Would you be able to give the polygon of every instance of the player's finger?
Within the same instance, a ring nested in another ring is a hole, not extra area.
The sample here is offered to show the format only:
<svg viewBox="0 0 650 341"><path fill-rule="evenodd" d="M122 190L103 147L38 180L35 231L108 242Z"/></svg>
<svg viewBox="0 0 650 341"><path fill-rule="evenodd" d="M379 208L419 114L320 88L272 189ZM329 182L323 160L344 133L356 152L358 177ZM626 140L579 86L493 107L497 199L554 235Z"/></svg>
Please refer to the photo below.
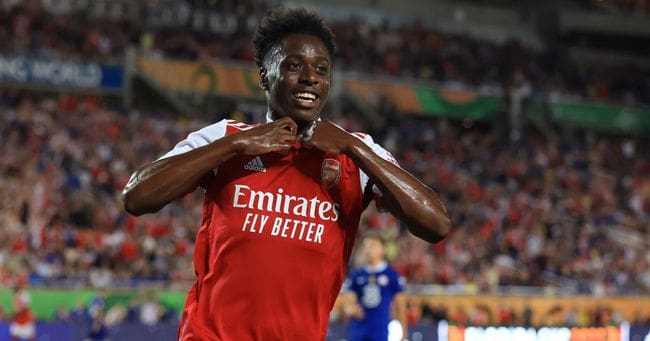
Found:
<svg viewBox="0 0 650 341"><path fill-rule="evenodd" d="M279 136L278 137L278 141L282 143L286 143L291 144L295 143L297 140L296 136L294 135L288 134L284 134Z"/></svg>
<svg viewBox="0 0 650 341"><path fill-rule="evenodd" d="M280 129L277 133L276 137L277 136L282 137L287 137L296 138L297 136L295 131L291 131L287 129Z"/></svg>
<svg viewBox="0 0 650 341"><path fill-rule="evenodd" d="M296 134L297 130L297 125L290 117L286 116L276 121L278 125L279 126L289 131L294 134Z"/></svg>

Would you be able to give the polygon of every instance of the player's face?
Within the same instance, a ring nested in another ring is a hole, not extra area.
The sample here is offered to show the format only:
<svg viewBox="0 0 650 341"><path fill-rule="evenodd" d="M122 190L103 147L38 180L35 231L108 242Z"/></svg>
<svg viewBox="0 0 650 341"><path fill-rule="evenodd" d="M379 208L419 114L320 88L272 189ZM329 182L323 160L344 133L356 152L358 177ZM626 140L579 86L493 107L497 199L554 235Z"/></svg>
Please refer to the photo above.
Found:
<svg viewBox="0 0 650 341"><path fill-rule="evenodd" d="M330 85L330 55L324 43L316 36L305 34L292 34L283 40L278 49L270 51L261 74L263 88L268 92L268 103L273 119L278 119L285 116L291 117L301 128L305 128L319 116L328 96Z"/></svg>
<svg viewBox="0 0 650 341"><path fill-rule="evenodd" d="M382 261L384 256L384 251L382 243L378 240L374 238L366 238L363 242L363 250L366 262L370 263L374 263Z"/></svg>

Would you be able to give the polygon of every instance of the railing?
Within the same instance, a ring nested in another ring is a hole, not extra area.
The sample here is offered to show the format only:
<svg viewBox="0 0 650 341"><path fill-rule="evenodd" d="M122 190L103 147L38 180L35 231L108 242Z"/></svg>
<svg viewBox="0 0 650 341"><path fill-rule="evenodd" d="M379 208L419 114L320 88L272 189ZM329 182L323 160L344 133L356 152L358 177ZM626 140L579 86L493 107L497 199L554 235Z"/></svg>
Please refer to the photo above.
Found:
<svg viewBox="0 0 650 341"><path fill-rule="evenodd" d="M563 280L555 282L549 280L546 286L528 286L502 285L482 290L477 284L452 284L448 285L432 284L407 284L405 290L406 294L427 296L444 295L452 296L465 295L488 295L534 297L557 297L583 295L592 295L590 290L580 290L585 287L576 281ZM92 287L88 282L87 278L49 278L30 282L30 287L36 289L53 289L68 290L72 289L87 290L129 291L136 290L159 290L184 291L189 289L194 281L178 281L143 279L113 280L108 287ZM643 295L640 291L630 288L619 288L615 294L622 297L627 296L631 297Z"/></svg>
<svg viewBox="0 0 650 341"><path fill-rule="evenodd" d="M406 295L406 301L419 312L421 307L442 308L450 316L461 310L469 314L477 309L486 313L494 321L503 307L507 307L521 319L525 310L531 310L530 322L537 326L559 326L565 324L567 314L581 312L592 312L605 309L625 320L632 321L639 317L650 317L650 295L597 297L592 295L559 295L553 290L536 295L524 288L512 288L501 293L486 293L476 292L468 294L461 290L459 286L409 286ZM184 305L188 288L171 288L160 285L152 287L124 288L114 287L103 290L75 288L41 288L31 287L27 290L31 296L32 309L37 318L43 320L50 320L61 307L68 309L86 305L100 295L108 309L118 304L127 307L134 303L149 301L156 302L166 310L170 309L179 314ZM0 288L0 307L11 314L13 291ZM333 309L334 314L340 317L340 302L336 302Z"/></svg>

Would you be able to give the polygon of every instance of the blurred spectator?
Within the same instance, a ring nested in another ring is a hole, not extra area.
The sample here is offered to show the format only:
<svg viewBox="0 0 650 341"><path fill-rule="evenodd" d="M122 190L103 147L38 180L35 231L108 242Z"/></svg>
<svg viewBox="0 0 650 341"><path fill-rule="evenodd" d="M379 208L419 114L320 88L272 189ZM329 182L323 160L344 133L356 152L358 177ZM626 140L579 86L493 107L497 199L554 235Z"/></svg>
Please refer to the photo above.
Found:
<svg viewBox="0 0 650 341"><path fill-rule="evenodd" d="M177 323L180 321L180 317L177 311L177 310L172 307L169 307L165 308L163 313L160 318L160 322L163 323ZM163 309L162 305L160 309Z"/></svg>
<svg viewBox="0 0 650 341"><path fill-rule="evenodd" d="M98 310L96 314L90 319L90 325L87 338L86 337L85 341L108 341L108 329L105 323L104 318L104 314L103 310Z"/></svg>
<svg viewBox="0 0 650 341"><path fill-rule="evenodd" d="M158 323L162 314L161 308L157 301L150 296L145 301L140 304L140 322L146 325L154 325Z"/></svg>
<svg viewBox="0 0 650 341"><path fill-rule="evenodd" d="M115 304L106 312L104 320L105 321L105 325L109 327L114 325L118 325L124 321L126 317L127 313L127 309L121 304Z"/></svg>
<svg viewBox="0 0 650 341"><path fill-rule="evenodd" d="M526 304L523 311L522 316L522 322L523 326L528 327L532 326L532 324L533 312L531 307L530 304Z"/></svg>
<svg viewBox="0 0 650 341"><path fill-rule="evenodd" d="M506 305L500 304L498 308L497 315L497 324L503 326L509 326L514 324L515 318L512 308Z"/></svg>
<svg viewBox="0 0 650 341"><path fill-rule="evenodd" d="M632 324L641 325L650 325L650 315L644 316L643 315L640 311L637 311L635 314Z"/></svg>
<svg viewBox="0 0 650 341"><path fill-rule="evenodd" d="M106 299L108 295L108 291L101 291L92 298L88 304L87 310L89 318L93 319L97 316L102 315L102 322L105 308L106 310Z"/></svg>
<svg viewBox="0 0 650 341"><path fill-rule="evenodd" d="M83 302L79 300L69 311L69 319L73 322L81 322L86 320L86 316L87 316L85 307Z"/></svg>
<svg viewBox="0 0 650 341"><path fill-rule="evenodd" d="M14 314L9 327L9 334L12 341L34 341L36 338L36 322L31 310L31 296L27 290L25 284L21 283L16 289L13 299L13 306Z"/></svg>
<svg viewBox="0 0 650 341"><path fill-rule="evenodd" d="M433 306L429 304L424 304L422 307L421 320L431 322L433 323L449 319L447 312L447 308L442 305Z"/></svg>
<svg viewBox="0 0 650 341"><path fill-rule="evenodd" d="M58 322L70 322L71 320L71 316L70 312L66 306L65 304L61 304L57 309L54 314L53 319L53 321Z"/></svg>

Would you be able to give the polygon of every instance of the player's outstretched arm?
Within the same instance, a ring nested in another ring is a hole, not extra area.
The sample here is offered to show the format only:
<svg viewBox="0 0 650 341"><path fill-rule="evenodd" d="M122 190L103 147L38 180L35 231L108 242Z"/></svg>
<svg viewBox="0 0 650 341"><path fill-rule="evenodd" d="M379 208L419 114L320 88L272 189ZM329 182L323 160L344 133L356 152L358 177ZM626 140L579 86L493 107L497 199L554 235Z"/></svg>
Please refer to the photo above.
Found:
<svg viewBox="0 0 650 341"><path fill-rule="evenodd" d="M450 229L450 221L445 207L437 193L409 173L398 166L380 157L366 144L346 131L326 120L317 122L310 140L302 142L308 147L315 147L324 151L334 153L345 153L359 166L382 191L382 206L407 225L411 233L424 240L433 243L439 241L445 237Z"/></svg>
<svg viewBox="0 0 650 341"><path fill-rule="evenodd" d="M276 121L255 127L251 129L226 136L211 143L184 153L156 161L141 168L134 173L125 187L122 194L125 210L134 215L156 212L172 201L194 190L203 176L237 154L248 155L259 155L274 152L287 153L296 139L297 126L290 118L286 117Z"/></svg>
<svg viewBox="0 0 650 341"><path fill-rule="evenodd" d="M403 335L402 336L402 340L408 340L408 326L407 313L406 296L402 293L397 293L393 299L393 303L395 312L395 318L399 321L402 326Z"/></svg>
<svg viewBox="0 0 650 341"><path fill-rule="evenodd" d="M356 319L361 319L364 317L364 313L363 308L359 305L356 294L353 292L345 292L340 295L342 302L342 310L345 316L349 318Z"/></svg>

